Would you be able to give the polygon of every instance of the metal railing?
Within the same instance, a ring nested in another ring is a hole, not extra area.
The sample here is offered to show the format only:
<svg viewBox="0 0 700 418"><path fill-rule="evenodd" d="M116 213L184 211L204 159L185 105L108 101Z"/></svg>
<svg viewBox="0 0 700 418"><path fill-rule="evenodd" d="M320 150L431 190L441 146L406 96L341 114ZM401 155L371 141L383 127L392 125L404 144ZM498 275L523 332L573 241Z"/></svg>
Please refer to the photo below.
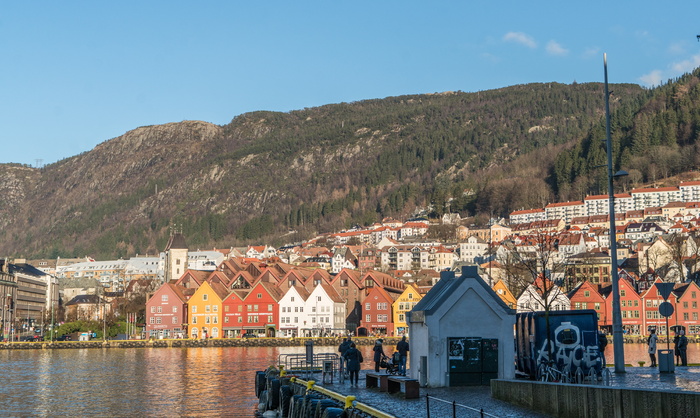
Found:
<svg viewBox="0 0 700 418"><path fill-rule="evenodd" d="M432 399L436 401L451 405L452 409L452 417L455 418L457 417L457 407L462 408L479 414L479 417L491 417L498 418L497 416L484 412L483 408L479 409L460 404L455 401L449 401L432 396L426 394L426 417L429 418L431 417L430 412L430 400ZM443 414L439 416L444 416Z"/></svg>

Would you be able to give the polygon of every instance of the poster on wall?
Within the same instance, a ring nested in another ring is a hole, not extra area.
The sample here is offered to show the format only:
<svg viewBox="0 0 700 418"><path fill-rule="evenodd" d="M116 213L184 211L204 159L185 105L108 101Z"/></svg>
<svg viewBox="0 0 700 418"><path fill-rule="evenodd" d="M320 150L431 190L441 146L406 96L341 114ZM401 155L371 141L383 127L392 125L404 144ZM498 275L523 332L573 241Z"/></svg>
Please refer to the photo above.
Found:
<svg viewBox="0 0 700 418"><path fill-rule="evenodd" d="M448 352L449 360L463 360L464 356L464 338L448 338Z"/></svg>

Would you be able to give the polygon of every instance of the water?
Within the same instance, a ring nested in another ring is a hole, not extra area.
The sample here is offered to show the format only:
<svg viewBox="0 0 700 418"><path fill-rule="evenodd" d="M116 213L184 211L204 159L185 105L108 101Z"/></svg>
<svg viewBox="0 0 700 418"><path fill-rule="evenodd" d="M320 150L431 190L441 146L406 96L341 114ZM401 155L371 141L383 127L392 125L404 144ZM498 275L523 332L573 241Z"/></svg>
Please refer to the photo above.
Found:
<svg viewBox="0 0 700 418"><path fill-rule="evenodd" d="M93 349L35 350L0 350L0 369L2 373L2 384L0 388L0 416L56 416L60 415L81 416L252 416L257 403L254 391L254 373L276 363L280 353L304 353L304 347L209 347L205 348ZM373 367L370 355L371 347L361 347L365 360L363 368ZM316 347L315 352L336 352L337 347Z"/></svg>
<svg viewBox="0 0 700 418"><path fill-rule="evenodd" d="M304 353L304 347L212 347L208 348L96 349L37 350L0 350L0 366L2 381L0 388L0 416L89 416L252 416L257 403L254 393L254 372L277 362L280 353ZM625 362L638 367L638 361L650 363L645 344L625 344ZM700 344L689 344L688 359L689 363L700 363ZM361 346L364 358L363 369L373 368L371 346ZM610 364L613 360L613 347L608 345L605 357ZM336 352L337 347L316 347L315 352ZM393 347L384 347L387 354L393 352ZM665 349L665 344L660 344L659 348Z"/></svg>

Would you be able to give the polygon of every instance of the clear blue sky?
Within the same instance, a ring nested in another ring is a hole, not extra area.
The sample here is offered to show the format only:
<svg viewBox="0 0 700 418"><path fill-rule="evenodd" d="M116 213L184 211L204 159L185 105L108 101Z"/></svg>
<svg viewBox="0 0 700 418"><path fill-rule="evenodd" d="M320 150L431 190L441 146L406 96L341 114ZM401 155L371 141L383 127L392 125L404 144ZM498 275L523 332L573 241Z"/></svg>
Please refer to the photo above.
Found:
<svg viewBox="0 0 700 418"><path fill-rule="evenodd" d="M96 145L140 126L197 119L223 125L239 114L257 110L288 111L327 104L402 95L461 90L471 92L533 82L603 82L603 52L607 52L610 83L635 83L650 87L700 67L700 19L699 1L675 1L668 5L654 1L617 2L513 1L171 1L119 1L112 2L92 1L6 1L0 8L0 161L35 165L40 158L44 165L91 149Z"/></svg>

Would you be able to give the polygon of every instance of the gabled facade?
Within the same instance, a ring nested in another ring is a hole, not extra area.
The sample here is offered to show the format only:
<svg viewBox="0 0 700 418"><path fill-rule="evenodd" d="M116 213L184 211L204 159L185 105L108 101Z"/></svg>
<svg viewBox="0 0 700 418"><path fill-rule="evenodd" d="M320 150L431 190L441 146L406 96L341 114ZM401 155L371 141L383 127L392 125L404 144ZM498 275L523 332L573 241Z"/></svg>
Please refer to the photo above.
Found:
<svg viewBox="0 0 700 418"><path fill-rule="evenodd" d="M363 303L363 319L361 325L367 335L384 335L389 336L393 335L394 331L392 320L392 306L398 294L394 294L393 298L389 293L379 286L374 286L369 292ZM360 330L360 335L363 333Z"/></svg>
<svg viewBox="0 0 700 418"><path fill-rule="evenodd" d="M588 281L582 281L568 296L571 302L571 308L577 310L592 309L596 311L600 327L608 320L608 315L606 299L598 292L598 286L593 284Z"/></svg>
<svg viewBox="0 0 700 418"><path fill-rule="evenodd" d="M306 307L306 302L310 294L304 287L298 286L294 286L289 289L282 297L279 302L279 314L280 322L279 326L280 336L289 337L294 337L303 336L302 331L310 321L308 318L309 313Z"/></svg>
<svg viewBox="0 0 700 418"><path fill-rule="evenodd" d="M345 319L346 329L351 332L355 332L360 325L362 310L361 303L365 296L363 283L359 272L354 270L344 269L331 280L331 285L345 302L345 307L346 317Z"/></svg>
<svg viewBox="0 0 700 418"><path fill-rule="evenodd" d="M318 336L326 336L335 332L342 332L345 328L345 304L333 287L326 283L321 283L313 289L306 301L306 310L308 313L307 317L310 322L311 335Z"/></svg>
<svg viewBox="0 0 700 418"><path fill-rule="evenodd" d="M517 304L517 300L510 290L509 290L504 281L499 279L494 284L492 288L502 301L511 309L516 309Z"/></svg>
<svg viewBox="0 0 700 418"><path fill-rule="evenodd" d="M693 280L688 283L680 286L673 292L677 295L676 311L674 314L678 319L678 323L686 326L688 335L695 335L700 334L700 321L699 317L700 311L700 288Z"/></svg>
<svg viewBox="0 0 700 418"><path fill-rule="evenodd" d="M189 309L188 314L189 334L191 338L218 338L222 337L222 304L228 293L226 289L220 283L210 283L205 281L194 293L190 298L188 302Z"/></svg>
<svg viewBox="0 0 700 418"><path fill-rule="evenodd" d="M394 302L392 307L394 328L397 336L408 334L408 326L406 317L406 313L410 311L422 298L422 296L418 288L412 284L408 284L404 290Z"/></svg>
<svg viewBox="0 0 700 418"><path fill-rule="evenodd" d="M240 337L244 332L244 326L243 321L246 314L244 300L249 290L241 289L235 289L237 290L232 290L222 303L223 309L223 322L222 326L224 338L233 338Z"/></svg>
<svg viewBox="0 0 700 418"><path fill-rule="evenodd" d="M165 283L150 297L146 303L146 333L147 337L161 338L183 338L187 336L188 307L187 298L184 293L186 289L180 286L169 283Z"/></svg>
<svg viewBox="0 0 700 418"><path fill-rule="evenodd" d="M242 327L246 332L266 336L276 336L276 332L279 327L279 300L282 298L283 294L278 288L267 283L260 282L252 288L243 301L245 314Z"/></svg>

